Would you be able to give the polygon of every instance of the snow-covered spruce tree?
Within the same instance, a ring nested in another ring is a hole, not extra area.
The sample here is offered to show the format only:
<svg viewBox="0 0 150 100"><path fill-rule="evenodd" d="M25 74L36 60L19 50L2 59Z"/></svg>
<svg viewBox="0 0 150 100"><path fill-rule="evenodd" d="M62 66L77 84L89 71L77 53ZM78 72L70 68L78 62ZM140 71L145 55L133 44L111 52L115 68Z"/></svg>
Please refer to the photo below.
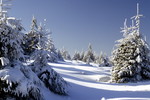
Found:
<svg viewBox="0 0 150 100"><path fill-rule="evenodd" d="M72 59L73 60L80 60L80 53L76 51Z"/></svg>
<svg viewBox="0 0 150 100"><path fill-rule="evenodd" d="M37 21L35 17L33 16L31 24L31 29L27 34L26 33L24 38L25 42L25 45L24 43L23 48L24 50L26 55L31 55L34 51L36 48L36 44L37 44L39 40L37 39L39 39L38 36L39 35Z"/></svg>
<svg viewBox="0 0 150 100"><path fill-rule="evenodd" d="M26 35L25 39L26 41L24 48L25 52L25 54L30 56L34 51L38 48L39 44L42 45L42 48L48 51L49 51L49 55L48 57L50 62L57 62L59 60L63 60L58 56L60 56L56 50L52 40L51 35L53 33L49 32L50 31L46 29L46 25L45 23L43 27L39 26L41 27L38 27L36 18L33 16L32 20L31 29ZM44 22L46 23L46 18Z"/></svg>
<svg viewBox="0 0 150 100"><path fill-rule="evenodd" d="M106 56L107 55L101 52L100 54L95 61L98 65L99 63L99 67L104 66L110 66L109 58Z"/></svg>
<svg viewBox="0 0 150 100"><path fill-rule="evenodd" d="M22 62L24 58L23 50L21 46L21 45L23 42L23 34L22 32L23 28L20 22L20 21L13 17L9 17L7 16L7 12L4 6L7 6L7 4L4 4L6 0L1 0L0 5L0 63L1 61L0 68L0 99L4 100L12 98L20 100L43 100L41 92L40 94L40 90L39 86L41 85L41 82L37 75L33 73L33 71L28 67L22 64ZM9 0L6 1L7 3Z"/></svg>
<svg viewBox="0 0 150 100"><path fill-rule="evenodd" d="M52 52L48 51L52 49L48 46L50 46L48 38L48 34L50 34L45 31L45 25L44 27L40 25L39 28L39 40L36 46L37 47L33 54L32 55L32 59L34 59L34 61L31 67L33 71L37 74L41 81L43 81L43 82L47 88L53 92L61 95L66 95L67 93L67 89L66 91L67 84L65 80L55 71L47 64L49 61L49 56L52 54L50 53Z"/></svg>
<svg viewBox="0 0 150 100"><path fill-rule="evenodd" d="M61 49L61 54L63 58L63 59L67 60L71 60L71 57L68 51L63 47L62 51Z"/></svg>
<svg viewBox="0 0 150 100"><path fill-rule="evenodd" d="M112 60L113 64L112 73L112 82L120 83L131 82L139 81L145 79L150 79L150 75L149 56L149 52L150 52L148 44L147 45L146 40L144 40L142 35L140 32L140 17L143 16L139 14L139 9L137 4L137 15L133 17L132 18L132 26L127 28L126 21L125 19L124 27L122 30L124 37L124 38L117 41L119 43L115 46L117 47L113 52ZM135 22L135 26L134 24Z"/></svg>
<svg viewBox="0 0 150 100"><path fill-rule="evenodd" d="M4 57L10 60L10 61L19 60L23 59L23 51L21 47L22 40L23 34L22 35L21 30L24 28L20 25L20 21L15 19L16 18L12 18L8 17L6 18L1 18L0 21L0 47L1 51L0 49L0 56L3 57Z"/></svg>
<svg viewBox="0 0 150 100"><path fill-rule="evenodd" d="M60 61L64 61L63 56L62 58L61 52L58 48L56 51L58 56L58 58Z"/></svg>
<svg viewBox="0 0 150 100"><path fill-rule="evenodd" d="M83 61L83 60L85 53L83 50L80 55L80 59L78 60L82 61Z"/></svg>
<svg viewBox="0 0 150 100"><path fill-rule="evenodd" d="M83 60L85 62L89 64L90 63L95 61L95 56L93 52L92 45L90 44L89 43L88 50L85 54Z"/></svg>
<svg viewBox="0 0 150 100"><path fill-rule="evenodd" d="M42 46L39 48L42 48L47 51L49 52L49 56L47 57L50 59L47 59L51 62L57 62L57 61L62 59L58 59L60 58L57 56L59 56L58 52L57 52L52 40L51 36L52 32L51 32L47 29L46 28L46 19L44 19L44 23L43 28L41 25L39 28L39 41L37 45L39 46L37 47Z"/></svg>
<svg viewBox="0 0 150 100"><path fill-rule="evenodd" d="M39 50L35 50L37 51L35 52L33 57L34 57L35 60L32 66L31 66L33 71L37 74L41 81L43 81L43 82L47 88L51 90L52 92L62 95L66 95L67 93L67 89L66 91L67 84L65 80L55 71L47 64L48 62L48 53L50 53L44 50L40 49Z"/></svg>

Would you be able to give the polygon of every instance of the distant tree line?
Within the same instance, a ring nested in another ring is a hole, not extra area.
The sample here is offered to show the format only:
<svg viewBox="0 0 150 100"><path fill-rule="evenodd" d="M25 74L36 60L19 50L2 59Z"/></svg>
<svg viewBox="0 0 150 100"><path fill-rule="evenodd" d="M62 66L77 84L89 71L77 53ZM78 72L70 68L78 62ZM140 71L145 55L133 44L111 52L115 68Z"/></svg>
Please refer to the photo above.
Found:
<svg viewBox="0 0 150 100"><path fill-rule="evenodd" d="M89 44L88 49L87 51L83 51L81 52L75 51L74 55L71 57L69 53L66 49L62 48L64 49L60 50L60 52L63 58L67 60L73 60L82 61L88 64L93 63L95 63L99 65L99 67L106 66L111 66L111 63L108 56L104 53L102 52L101 51L99 55L98 55L94 52L91 44Z"/></svg>

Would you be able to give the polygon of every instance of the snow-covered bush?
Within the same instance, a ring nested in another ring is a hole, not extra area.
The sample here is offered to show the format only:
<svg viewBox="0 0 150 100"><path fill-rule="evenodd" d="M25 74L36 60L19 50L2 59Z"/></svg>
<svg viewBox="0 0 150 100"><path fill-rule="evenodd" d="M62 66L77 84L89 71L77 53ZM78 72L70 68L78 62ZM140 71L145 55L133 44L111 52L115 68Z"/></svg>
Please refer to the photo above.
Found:
<svg viewBox="0 0 150 100"><path fill-rule="evenodd" d="M137 10L137 15L132 18L133 22L133 24L131 27L127 27L126 22L125 20L124 27L122 30L122 31L124 34L124 38L117 41L119 43L115 46L117 47L113 52L112 60L114 68L113 66L112 71L112 82L122 83L125 82L139 81L145 79L150 79L150 68L149 61L150 57L149 55L150 51L149 46L143 38L142 33L141 35L139 28L140 30L140 16L142 16L143 15L139 15L138 11L140 10L138 8ZM135 26L134 24L135 22Z"/></svg>

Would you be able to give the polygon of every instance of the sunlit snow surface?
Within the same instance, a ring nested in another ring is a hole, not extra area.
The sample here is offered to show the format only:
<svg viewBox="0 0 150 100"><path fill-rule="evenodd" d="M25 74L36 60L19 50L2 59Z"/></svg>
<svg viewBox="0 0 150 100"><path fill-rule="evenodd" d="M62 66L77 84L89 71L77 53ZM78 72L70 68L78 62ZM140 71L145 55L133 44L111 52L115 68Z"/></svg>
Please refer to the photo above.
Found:
<svg viewBox="0 0 150 100"><path fill-rule="evenodd" d="M56 95L52 93L48 92L48 90L43 90L46 100L51 100L49 99L58 100L150 100L150 94L149 96L150 88L150 81L143 82L133 83L120 84L110 83L110 79L111 67L97 67L95 64L89 65L82 62L72 61L64 61L66 62L53 63L49 63L54 69L55 70L63 76L63 77L69 84L68 88L69 94L68 96L62 96Z"/></svg>

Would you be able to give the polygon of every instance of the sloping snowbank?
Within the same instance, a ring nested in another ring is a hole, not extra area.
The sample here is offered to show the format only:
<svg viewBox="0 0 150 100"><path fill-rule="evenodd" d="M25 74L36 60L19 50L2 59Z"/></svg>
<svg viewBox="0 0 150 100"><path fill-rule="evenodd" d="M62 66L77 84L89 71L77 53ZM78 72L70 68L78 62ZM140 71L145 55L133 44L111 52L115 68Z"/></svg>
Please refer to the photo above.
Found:
<svg viewBox="0 0 150 100"><path fill-rule="evenodd" d="M55 70L62 75L65 80L70 84L69 89L69 96L59 96L52 93L46 92L44 93L46 100L48 100L51 98L53 98L55 100L102 100L100 99L105 100L149 100L150 98L149 91L150 93L150 82L141 82L135 83L119 84L109 83L110 79L110 75L111 67L99 67L88 65L82 62L71 61L67 61L65 62L53 63L49 63L54 69Z"/></svg>

